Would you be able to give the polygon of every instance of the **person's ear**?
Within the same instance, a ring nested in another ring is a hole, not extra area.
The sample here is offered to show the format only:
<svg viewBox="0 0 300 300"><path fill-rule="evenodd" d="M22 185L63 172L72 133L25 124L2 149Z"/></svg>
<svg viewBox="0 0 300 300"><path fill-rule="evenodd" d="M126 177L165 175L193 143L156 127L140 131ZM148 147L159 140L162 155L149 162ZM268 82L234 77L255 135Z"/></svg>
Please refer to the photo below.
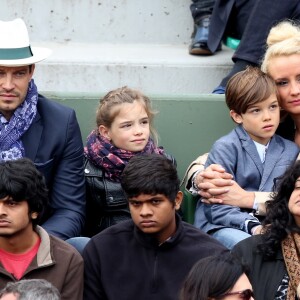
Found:
<svg viewBox="0 0 300 300"><path fill-rule="evenodd" d="M237 113L233 110L230 110L230 115L234 122L236 122L238 124L242 124L243 120L241 115Z"/></svg>
<svg viewBox="0 0 300 300"><path fill-rule="evenodd" d="M37 219L38 215L38 213L36 212L32 212L31 215L31 219Z"/></svg>
<svg viewBox="0 0 300 300"><path fill-rule="evenodd" d="M35 64L32 64L30 67L30 80L29 81L32 79L35 68Z"/></svg>
<svg viewBox="0 0 300 300"><path fill-rule="evenodd" d="M183 199L183 193L180 191L179 190L175 198L175 210L179 210Z"/></svg>
<svg viewBox="0 0 300 300"><path fill-rule="evenodd" d="M105 126L104 125L100 125L98 128L100 135L108 139L109 140L111 140L110 133L109 129Z"/></svg>

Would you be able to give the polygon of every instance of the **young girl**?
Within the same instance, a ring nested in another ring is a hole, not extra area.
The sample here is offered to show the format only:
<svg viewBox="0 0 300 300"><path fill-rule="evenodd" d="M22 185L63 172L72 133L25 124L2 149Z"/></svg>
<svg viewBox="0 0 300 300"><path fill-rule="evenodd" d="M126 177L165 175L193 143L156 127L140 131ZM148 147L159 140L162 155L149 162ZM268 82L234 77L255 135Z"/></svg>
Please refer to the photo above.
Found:
<svg viewBox="0 0 300 300"><path fill-rule="evenodd" d="M162 148L157 147L157 135L153 127L154 112L151 107L150 99L138 91L126 87L122 87L108 93L100 102L97 112L96 120L97 128L91 132L87 139L87 144L85 148L85 171L87 191L87 205L85 235L91 237L106 228L117 223L131 218L125 195L121 187L120 180L120 176L124 168L128 162L133 156L146 154L155 153L167 156Z"/></svg>

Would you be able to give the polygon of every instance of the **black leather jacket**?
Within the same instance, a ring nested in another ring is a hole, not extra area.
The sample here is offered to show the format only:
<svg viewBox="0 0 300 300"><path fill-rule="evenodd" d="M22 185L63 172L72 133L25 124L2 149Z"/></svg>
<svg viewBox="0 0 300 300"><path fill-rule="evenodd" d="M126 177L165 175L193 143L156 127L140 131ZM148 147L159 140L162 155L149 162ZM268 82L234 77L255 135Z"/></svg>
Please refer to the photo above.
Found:
<svg viewBox="0 0 300 300"><path fill-rule="evenodd" d="M86 159L84 168L86 183L86 201L87 205L86 212L86 222L84 235L91 237L106 228L117 223L131 218L125 194L119 182L113 182L104 177L104 171L100 168L96 166Z"/></svg>
<svg viewBox="0 0 300 300"><path fill-rule="evenodd" d="M126 196L119 182L114 182L105 178L103 170L93 164L87 159L85 159L85 164L84 168L86 185L86 223L84 233L83 231L84 236L92 237L93 236L106 228L125 220L131 219L131 217ZM175 160L170 154L165 154L166 157L172 161L175 166L176 164Z"/></svg>

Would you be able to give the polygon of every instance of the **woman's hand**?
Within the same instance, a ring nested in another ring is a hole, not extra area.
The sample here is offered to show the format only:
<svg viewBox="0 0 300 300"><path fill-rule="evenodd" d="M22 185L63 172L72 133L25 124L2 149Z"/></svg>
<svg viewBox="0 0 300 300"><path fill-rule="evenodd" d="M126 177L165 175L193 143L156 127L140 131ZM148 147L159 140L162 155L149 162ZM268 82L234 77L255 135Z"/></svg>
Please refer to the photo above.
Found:
<svg viewBox="0 0 300 300"><path fill-rule="evenodd" d="M259 225L255 227L253 231L252 235L256 235L261 234L263 233L263 229L262 225Z"/></svg>

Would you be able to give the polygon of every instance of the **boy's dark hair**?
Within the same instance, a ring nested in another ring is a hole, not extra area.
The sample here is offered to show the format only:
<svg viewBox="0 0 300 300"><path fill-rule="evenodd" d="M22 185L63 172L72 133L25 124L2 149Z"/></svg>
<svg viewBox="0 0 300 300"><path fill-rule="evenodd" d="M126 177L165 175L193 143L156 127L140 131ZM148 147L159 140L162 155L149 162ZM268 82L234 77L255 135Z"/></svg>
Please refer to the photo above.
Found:
<svg viewBox="0 0 300 300"><path fill-rule="evenodd" d="M259 68L255 67L247 67L247 69L237 73L229 80L227 84L225 96L227 105L230 110L234 110L238 114L244 114L250 106L252 106L269 98L272 94L276 94L278 99L278 94L274 80L268 75L262 72Z"/></svg>
<svg viewBox="0 0 300 300"><path fill-rule="evenodd" d="M29 207L29 213L35 212L39 214L36 219L32 219L32 225L37 225L48 203L48 192L43 175L37 170L33 162L26 158L10 161L0 162L0 200L8 196L12 198L13 200L18 202L26 200Z"/></svg>
<svg viewBox="0 0 300 300"><path fill-rule="evenodd" d="M128 198L136 197L142 194L146 194L150 195L161 194L165 195L170 201L175 203L176 196L179 190L180 180L179 180L176 168L171 161L162 155L154 154L148 155L139 155L132 157L126 167L125 167L121 176L121 185Z"/></svg>

